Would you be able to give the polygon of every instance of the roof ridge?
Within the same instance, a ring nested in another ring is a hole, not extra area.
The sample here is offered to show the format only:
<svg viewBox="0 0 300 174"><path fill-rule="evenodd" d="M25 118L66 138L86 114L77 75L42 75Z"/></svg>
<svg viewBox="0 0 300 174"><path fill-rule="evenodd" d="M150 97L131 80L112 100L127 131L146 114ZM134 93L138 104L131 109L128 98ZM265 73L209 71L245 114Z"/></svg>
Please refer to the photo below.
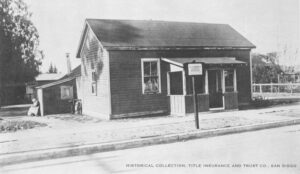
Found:
<svg viewBox="0 0 300 174"><path fill-rule="evenodd" d="M196 24L200 24L217 25L227 25L231 26L229 24L221 23L210 23L204 22L188 21L176 21L164 20L160 20L144 19L107 19L91 18L86 18L86 21L92 20L107 21L132 21L149 22L156 22L165 23L163 22L172 23L185 23Z"/></svg>
<svg viewBox="0 0 300 174"><path fill-rule="evenodd" d="M184 21L174 21L152 20L124 19L99 19L87 18L85 22L85 27L88 26L102 44L104 48L116 47L129 47L124 49L135 47L148 47L150 48L156 46L161 48L164 47L218 47L251 48L255 48L255 46L241 34L228 24L204 23ZM83 38L86 34L86 29L85 28L77 54L78 58L82 47Z"/></svg>

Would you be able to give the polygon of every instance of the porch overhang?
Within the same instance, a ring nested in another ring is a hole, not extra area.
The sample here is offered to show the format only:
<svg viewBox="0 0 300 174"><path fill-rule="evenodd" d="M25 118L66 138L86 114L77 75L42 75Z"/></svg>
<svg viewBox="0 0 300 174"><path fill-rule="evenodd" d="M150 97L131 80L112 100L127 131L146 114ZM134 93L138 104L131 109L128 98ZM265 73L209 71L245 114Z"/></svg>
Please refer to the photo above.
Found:
<svg viewBox="0 0 300 174"><path fill-rule="evenodd" d="M194 57L196 58L161 58L161 60L176 66L183 67L185 63L189 63L194 61L204 63L205 65L212 66L232 66L243 65L247 65L247 63L239 60L235 60L237 59L233 57L214 57L204 58L200 58Z"/></svg>

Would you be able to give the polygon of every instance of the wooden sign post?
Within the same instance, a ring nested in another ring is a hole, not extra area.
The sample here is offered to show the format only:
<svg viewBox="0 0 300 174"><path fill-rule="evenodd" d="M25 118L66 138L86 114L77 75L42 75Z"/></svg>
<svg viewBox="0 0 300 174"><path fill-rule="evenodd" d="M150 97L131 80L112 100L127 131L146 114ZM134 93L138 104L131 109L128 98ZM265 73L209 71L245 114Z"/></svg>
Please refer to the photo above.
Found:
<svg viewBox="0 0 300 174"><path fill-rule="evenodd" d="M186 63L184 67L185 67L185 71L188 73L186 74L192 77L193 93L194 105L195 121L196 129L199 129L199 124L198 107L198 100L197 93L196 89L195 76L199 76L203 75L203 63L196 63L195 59L192 63Z"/></svg>

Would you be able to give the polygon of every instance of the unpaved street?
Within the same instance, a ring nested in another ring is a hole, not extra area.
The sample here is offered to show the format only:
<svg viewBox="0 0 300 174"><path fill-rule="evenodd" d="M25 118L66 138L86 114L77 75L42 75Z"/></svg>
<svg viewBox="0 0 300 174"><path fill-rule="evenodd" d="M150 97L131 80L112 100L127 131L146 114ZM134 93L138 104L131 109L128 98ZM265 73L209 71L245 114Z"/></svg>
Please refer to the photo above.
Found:
<svg viewBox="0 0 300 174"><path fill-rule="evenodd" d="M209 138L169 144L160 145L117 151L96 154L84 156L67 158L22 164L3 167L0 172L12 174L19 173L37 174L44 173L59 173L63 174L90 173L168 173L262 173L295 174L300 173L300 125L250 132Z"/></svg>

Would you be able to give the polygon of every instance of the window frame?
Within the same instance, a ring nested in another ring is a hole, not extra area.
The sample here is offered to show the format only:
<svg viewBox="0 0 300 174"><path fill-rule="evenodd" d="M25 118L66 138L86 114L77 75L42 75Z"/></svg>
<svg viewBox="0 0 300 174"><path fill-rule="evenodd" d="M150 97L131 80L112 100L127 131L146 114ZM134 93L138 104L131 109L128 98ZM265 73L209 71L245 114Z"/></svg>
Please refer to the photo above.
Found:
<svg viewBox="0 0 300 174"><path fill-rule="evenodd" d="M236 68L227 68L223 70L224 82L224 92L230 92L228 93L233 92L237 92L237 88L236 73ZM233 82L232 86L233 84L232 88L233 86L233 91L226 91L226 82L225 71L229 72L227 71L232 71L233 75L232 73L233 77L232 81L233 80L232 84Z"/></svg>
<svg viewBox="0 0 300 174"><path fill-rule="evenodd" d="M63 85L61 86L60 87L60 96L61 100L69 100L74 98L73 91L73 86ZM69 91L69 95L67 96L63 91L67 90L66 89Z"/></svg>
<svg viewBox="0 0 300 174"><path fill-rule="evenodd" d="M91 94L95 96L97 95L97 84L96 75L96 71L97 70L93 69L91 71ZM93 89L94 87L94 91L93 93Z"/></svg>
<svg viewBox="0 0 300 174"><path fill-rule="evenodd" d="M142 82L142 94L150 95L153 94L161 94L161 75L160 58L142 58L141 61L141 72L142 80L141 78ZM144 62L156 62L157 64L157 68L158 84L158 92L145 92L144 75Z"/></svg>

